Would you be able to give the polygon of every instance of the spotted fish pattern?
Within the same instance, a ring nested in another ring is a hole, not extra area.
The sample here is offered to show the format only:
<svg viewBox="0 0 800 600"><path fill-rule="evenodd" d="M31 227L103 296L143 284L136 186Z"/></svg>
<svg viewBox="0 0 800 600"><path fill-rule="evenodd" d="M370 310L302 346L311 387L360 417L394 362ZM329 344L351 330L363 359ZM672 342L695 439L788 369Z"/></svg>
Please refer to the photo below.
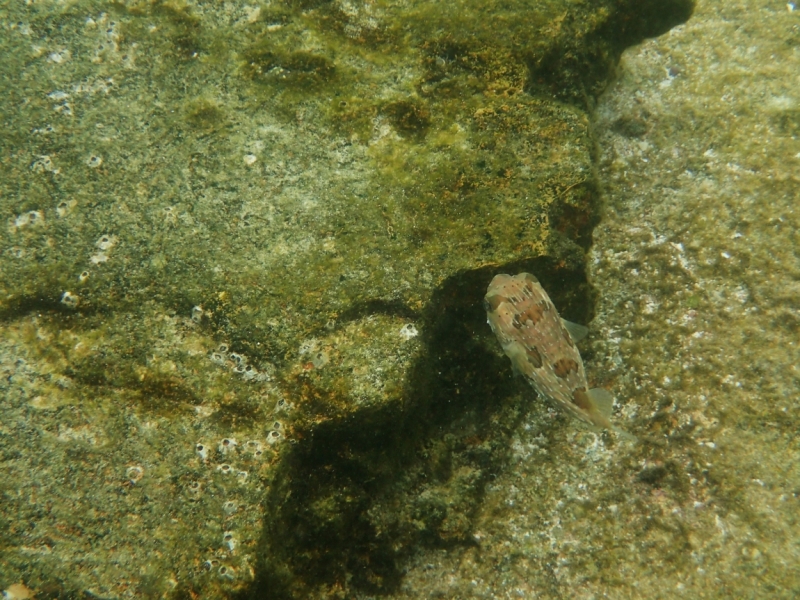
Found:
<svg viewBox="0 0 800 600"><path fill-rule="evenodd" d="M614 399L610 393L601 389L589 389L582 360L575 343L584 337L588 331L585 327L562 320L548 295L534 276L526 272L513 276L503 274L493 277L484 300L488 322L515 369L528 380L540 396L547 397L576 417L592 425L613 430L626 437L633 437L612 426L609 420Z"/></svg>

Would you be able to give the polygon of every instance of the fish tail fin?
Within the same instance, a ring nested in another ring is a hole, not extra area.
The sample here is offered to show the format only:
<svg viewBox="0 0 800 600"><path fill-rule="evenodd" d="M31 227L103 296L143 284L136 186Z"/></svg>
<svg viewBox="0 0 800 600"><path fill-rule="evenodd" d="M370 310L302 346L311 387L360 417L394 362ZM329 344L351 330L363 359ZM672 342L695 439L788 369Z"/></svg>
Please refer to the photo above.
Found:
<svg viewBox="0 0 800 600"><path fill-rule="evenodd" d="M588 391L587 394L595 407L602 416L608 423L607 427L616 433L619 437L628 441L635 442L639 441L637 437L627 432L620 428L610 424L610 419L612 412L614 401L614 396L606 390L601 388L595 388Z"/></svg>
<svg viewBox="0 0 800 600"><path fill-rule="evenodd" d="M587 395L595 408L607 419L611 417L614 401L614 396L606 390L601 388L593 388L588 391Z"/></svg>

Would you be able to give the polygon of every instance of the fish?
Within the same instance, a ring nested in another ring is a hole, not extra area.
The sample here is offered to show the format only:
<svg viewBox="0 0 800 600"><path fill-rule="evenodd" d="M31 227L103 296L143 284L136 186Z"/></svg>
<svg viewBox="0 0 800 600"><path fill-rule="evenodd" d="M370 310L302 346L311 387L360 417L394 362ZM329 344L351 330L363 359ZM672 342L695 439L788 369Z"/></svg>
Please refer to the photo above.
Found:
<svg viewBox="0 0 800 600"><path fill-rule="evenodd" d="M529 273L515 275L499 274L492 279L484 299L488 322L515 370L525 377L540 397L548 398L568 413L595 428L611 430L627 440L636 440L634 436L613 425L610 420L614 401L612 394L603 388L589 389L582 358L576 344L589 333L586 327L560 318L553 303L537 278Z"/></svg>

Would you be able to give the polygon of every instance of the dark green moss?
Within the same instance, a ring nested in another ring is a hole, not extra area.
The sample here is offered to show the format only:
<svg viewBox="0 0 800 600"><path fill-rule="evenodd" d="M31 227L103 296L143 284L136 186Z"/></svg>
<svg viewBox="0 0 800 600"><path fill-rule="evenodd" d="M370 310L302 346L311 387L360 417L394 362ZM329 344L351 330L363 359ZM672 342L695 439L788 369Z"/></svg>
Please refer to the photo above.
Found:
<svg viewBox="0 0 800 600"><path fill-rule="evenodd" d="M191 11L188 5L173 1L159 1L148 5L145 10L137 6L132 7L130 12L149 14L162 19L169 25L168 38L180 59L191 59L204 49L201 40L201 21Z"/></svg>
<svg viewBox="0 0 800 600"><path fill-rule="evenodd" d="M268 39L257 43L246 50L242 55L243 61L242 71L245 77L262 84L287 85L312 91L331 81L335 76L336 70L333 62L326 56L303 51L287 52L276 47Z"/></svg>
<svg viewBox="0 0 800 600"><path fill-rule="evenodd" d="M430 126L430 112L424 105L417 101L409 100L398 100L400 101L391 102L382 107L381 112L388 116L394 127L401 135L413 138L419 138L424 136Z"/></svg>
<svg viewBox="0 0 800 600"><path fill-rule="evenodd" d="M623 116L616 120L611 127L614 132L629 138L639 138L643 136L648 132L649 128L647 121L644 118L636 116Z"/></svg>
<svg viewBox="0 0 800 600"><path fill-rule="evenodd" d="M328 119L336 132L346 138L365 144L373 134L374 120L378 113L378 108L372 99L353 96L336 95L329 104L327 114Z"/></svg>
<svg viewBox="0 0 800 600"><path fill-rule="evenodd" d="M187 108L186 119L189 124L193 127L206 132L210 132L215 130L224 125L226 120L224 112L218 104L208 99L200 98L190 102Z"/></svg>

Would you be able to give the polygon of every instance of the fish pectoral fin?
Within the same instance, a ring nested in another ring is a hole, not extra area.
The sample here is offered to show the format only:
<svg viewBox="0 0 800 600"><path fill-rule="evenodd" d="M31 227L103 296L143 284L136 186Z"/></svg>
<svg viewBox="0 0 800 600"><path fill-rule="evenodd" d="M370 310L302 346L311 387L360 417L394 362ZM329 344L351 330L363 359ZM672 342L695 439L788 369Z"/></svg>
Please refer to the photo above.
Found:
<svg viewBox="0 0 800 600"><path fill-rule="evenodd" d="M587 327L567 320L562 318L562 322L570 335L571 338L576 342L580 341L587 337L589 331Z"/></svg>
<svg viewBox="0 0 800 600"><path fill-rule="evenodd" d="M587 395L600 414L601 414L606 418L610 418L612 413L614 398L612 394L606 390L601 388L595 388L588 391Z"/></svg>
<svg viewBox="0 0 800 600"><path fill-rule="evenodd" d="M528 376L531 370L529 365L527 353L523 345L515 341L513 341L503 347L506 354L510 359L515 372Z"/></svg>

